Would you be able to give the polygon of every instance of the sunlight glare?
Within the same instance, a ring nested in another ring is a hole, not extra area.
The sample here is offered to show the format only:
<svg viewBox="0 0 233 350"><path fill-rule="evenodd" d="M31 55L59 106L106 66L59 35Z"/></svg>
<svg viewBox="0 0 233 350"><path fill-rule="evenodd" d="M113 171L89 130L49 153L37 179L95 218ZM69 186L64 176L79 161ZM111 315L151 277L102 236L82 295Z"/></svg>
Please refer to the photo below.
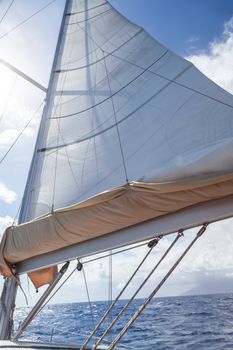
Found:
<svg viewBox="0 0 233 350"><path fill-rule="evenodd" d="M7 68L0 64L0 111L2 112L5 107L6 104L9 100L11 96L14 92L14 86L16 83L17 78L16 74L12 72Z"/></svg>

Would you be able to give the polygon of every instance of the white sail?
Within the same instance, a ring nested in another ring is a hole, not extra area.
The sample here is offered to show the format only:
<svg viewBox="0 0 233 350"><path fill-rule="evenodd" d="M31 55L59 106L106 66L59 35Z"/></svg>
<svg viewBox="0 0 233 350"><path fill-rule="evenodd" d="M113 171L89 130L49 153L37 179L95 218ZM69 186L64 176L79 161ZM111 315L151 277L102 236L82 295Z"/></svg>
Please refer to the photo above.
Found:
<svg viewBox="0 0 233 350"><path fill-rule="evenodd" d="M195 204L226 197L233 194L233 97L206 77L189 62L173 53L150 36L141 28L130 22L116 11L106 0L71 0L66 15L58 59L53 72L53 83L49 93L44 118L45 124L37 144L32 181L28 185L29 200L26 204L27 219L31 222L7 230L2 247L3 257L2 267L6 263L11 264L96 237L189 207Z"/></svg>
<svg viewBox="0 0 233 350"><path fill-rule="evenodd" d="M45 132L38 146L36 176L30 190L32 194L28 205L30 212L29 219L33 219L56 208L61 208L78 203L102 192L125 184L129 181L142 181L157 182L172 181L206 173L210 175L233 170L232 141L232 97L205 77L189 62L177 56L156 41L140 28L132 24L113 9L107 2L101 0L91 1L72 1L68 11L59 60L54 73L56 77L50 98Z"/></svg>

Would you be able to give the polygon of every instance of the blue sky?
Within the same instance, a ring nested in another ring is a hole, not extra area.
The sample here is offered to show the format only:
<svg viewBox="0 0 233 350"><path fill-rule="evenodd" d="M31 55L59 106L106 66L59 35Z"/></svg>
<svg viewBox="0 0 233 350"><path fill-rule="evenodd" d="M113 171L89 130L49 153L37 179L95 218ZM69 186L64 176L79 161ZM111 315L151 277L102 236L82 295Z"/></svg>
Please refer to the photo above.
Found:
<svg viewBox="0 0 233 350"><path fill-rule="evenodd" d="M209 42L221 35L223 28L223 23L231 18L233 11L233 2L230 0L143 0L111 0L112 5L116 8L128 18L145 28L151 34L165 45L180 55L185 55L190 51L190 47L195 45L195 50L205 49ZM192 45L189 39L196 39Z"/></svg>
<svg viewBox="0 0 233 350"><path fill-rule="evenodd" d="M177 53L187 57L191 60L207 75L229 91L233 93L233 0L110 0L111 4L127 17L144 28L158 40ZM0 40L0 58L6 59L43 84L47 84L61 16L64 5L64 0L58 0L42 13L20 28ZM168 296L172 285L172 294L197 293L211 291L202 281L212 281L212 291L229 291L233 274L233 260L231 256L233 238L233 223L229 220L222 223L218 223L215 228L211 228L204 241L190 257L184 267L184 272L181 276L183 287L177 284L174 278L163 294ZM22 195L35 140L39 116L5 161L0 167L0 228L11 221L6 216L15 217ZM43 94L27 84L17 79L17 84L12 97L13 102L11 107L7 109L6 116L0 126L0 156L4 153L14 138L33 112L44 98ZM48 2L48 0L33 0L29 2L24 0L17 0L1 25L0 30L0 36ZM2 111L14 81L14 75L0 67L0 111ZM100 281L100 277L105 280L104 263L99 266L99 271L92 280L97 300L104 298L102 284L97 288L93 283ZM125 266L124 258L115 261L115 272L120 276ZM75 288L82 288L76 280L74 290L70 287L68 292L70 301L77 300ZM10 1L3 0L0 4L0 18ZM131 255L132 267L136 257ZM56 301L65 300L61 295ZM89 274L94 275L90 267ZM116 288L121 284L117 281ZM219 237L224 237L223 242Z"/></svg>

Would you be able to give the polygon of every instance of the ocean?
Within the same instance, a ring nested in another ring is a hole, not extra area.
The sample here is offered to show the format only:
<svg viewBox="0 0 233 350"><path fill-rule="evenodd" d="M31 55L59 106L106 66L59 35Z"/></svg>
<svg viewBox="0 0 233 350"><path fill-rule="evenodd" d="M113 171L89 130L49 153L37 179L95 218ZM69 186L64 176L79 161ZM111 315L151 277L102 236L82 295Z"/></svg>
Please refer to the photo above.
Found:
<svg viewBox="0 0 233 350"><path fill-rule="evenodd" d="M233 294L222 294L220 295L188 296L161 298L155 298L151 303L143 312L141 316L132 326L119 343L119 348L147 350L204 350L206 349L233 350ZM105 310L108 304L107 302L92 302L92 314L90 311L90 307L88 303L80 303L49 305L39 314L20 339L35 341L81 344L92 329L93 322L96 324ZM126 322L143 300L137 299L132 304L125 314L116 325L112 333L106 339L102 344L106 344L117 335L122 328L122 323ZM20 321L21 322L28 312L30 308L17 308L15 326L16 330ZM120 299L115 308L112 317L118 313L126 301Z"/></svg>

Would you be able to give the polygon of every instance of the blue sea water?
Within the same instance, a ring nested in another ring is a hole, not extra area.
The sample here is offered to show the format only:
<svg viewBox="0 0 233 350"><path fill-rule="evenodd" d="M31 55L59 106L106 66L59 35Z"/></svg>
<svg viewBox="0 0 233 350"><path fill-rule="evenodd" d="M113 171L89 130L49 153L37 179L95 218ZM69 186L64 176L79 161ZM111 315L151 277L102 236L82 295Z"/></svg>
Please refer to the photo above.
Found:
<svg viewBox="0 0 233 350"><path fill-rule="evenodd" d="M154 299L148 307L143 312L141 316L132 326L120 342L120 348L147 350L181 350L185 349L192 350L204 350L206 349L233 350L233 294L222 294L220 295L188 296L179 297L159 298ZM21 339L34 340L45 342L65 342L74 344L78 344L82 343L92 328L92 320L89 303L74 303L68 304L48 305L28 328L24 335ZM120 321L116 325L113 331L103 344L107 344L107 341L114 339L122 328L122 324L127 321L143 300L137 299L132 304ZM105 310L108 304L107 302L93 302L91 307L95 325ZM30 308L18 308L16 314L16 326L25 316ZM127 301L122 300L117 303L113 313L113 318Z"/></svg>

